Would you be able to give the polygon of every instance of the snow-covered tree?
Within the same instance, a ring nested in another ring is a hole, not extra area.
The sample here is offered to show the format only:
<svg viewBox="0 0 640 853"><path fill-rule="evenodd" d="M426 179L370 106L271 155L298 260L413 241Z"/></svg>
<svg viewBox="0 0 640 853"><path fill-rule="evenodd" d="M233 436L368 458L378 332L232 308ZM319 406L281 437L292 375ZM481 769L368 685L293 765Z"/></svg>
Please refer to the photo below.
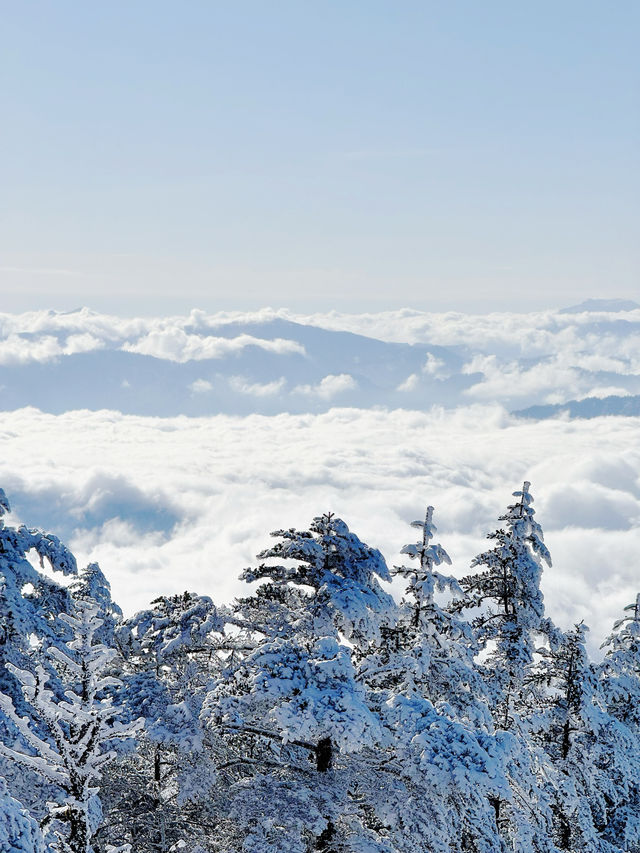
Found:
<svg viewBox="0 0 640 853"><path fill-rule="evenodd" d="M113 601L111 594L111 586L97 563L89 563L69 585L69 590L74 601L87 603L96 607L98 617L102 620L102 624L96 632L96 639L110 647L114 646L114 634L116 627L122 620L122 611L118 604Z"/></svg>
<svg viewBox="0 0 640 853"><path fill-rule="evenodd" d="M19 802L9 794L6 781L0 776L0 852L5 853L51 853L50 848L45 842L37 822Z"/></svg>
<svg viewBox="0 0 640 853"><path fill-rule="evenodd" d="M627 808L637 792L640 752L628 729L608 715L599 688L597 674L588 659L585 642L586 627L581 623L566 633L556 632L548 648L540 649L541 661L536 665L535 677L546 686L546 693L538 696L539 710L528 720L532 742L539 744L550 759L546 767L546 781L552 807L554 839L560 850L592 850L596 853L608 853L618 849L614 836L619 835L620 821L616 814L619 808ZM634 831L627 821L627 834L630 838Z"/></svg>
<svg viewBox="0 0 640 853"><path fill-rule="evenodd" d="M4 492L0 488L0 693L11 698L20 716L28 715L30 710L24 699L19 681L7 665L30 669L38 659L49 675L49 687L60 697L63 687L50 660L41 654L43 647L54 646L62 647L71 634L69 627L59 615L72 609L69 590L37 567L37 559L43 568L45 559L53 571L61 575L74 575L77 571L75 559L57 537L24 527L13 527L3 520L11 508ZM49 796L48 785L40 776L23 768L19 770L0 755L0 775L6 777L12 794L39 818L45 813L44 804ZM20 735L0 706L0 741L13 745Z"/></svg>
<svg viewBox="0 0 640 853"><path fill-rule="evenodd" d="M271 534L280 541L258 554L258 559L286 560L286 564L275 565L262 562L257 568L245 570L241 576L246 582L267 581L263 601L271 596L289 606L290 616L300 613L310 631L318 635L341 633L354 647L365 647L374 639L378 638L380 625L385 623L389 609L393 607L393 598L380 587L378 580L390 581L391 577L384 558L378 550L367 545L351 532L345 522L330 513L314 518L309 530L278 530Z"/></svg>
<svg viewBox="0 0 640 853"><path fill-rule="evenodd" d="M624 608L626 615L616 621L612 633L601 646L607 650L604 659L597 668L604 701L611 718L606 726L609 732L616 732L615 722L620 723L628 732L631 738L631 746L627 740L620 748L623 737L618 737L615 749L606 752L610 765L615 758L618 763L630 764L632 771L631 779L620 773L615 774L615 785L618 802L608 823L607 836L615 840L621 849L638 853L640 849L640 774L637 770L640 765L640 593L635 601Z"/></svg>
<svg viewBox="0 0 640 853"><path fill-rule="evenodd" d="M522 490L512 493L517 499L498 520L505 524L486 536L495 546L474 558L470 567L481 570L459 581L466 597L456 609L479 608L481 612L472 621L480 645L486 649L483 670L490 692L496 725L506 730L510 728L532 665L539 635L551 629L544 615L544 607L540 584L543 560L551 567L550 554L544 543L542 529L534 518L533 499L529 491L530 483L525 481Z"/></svg>
<svg viewBox="0 0 640 853"><path fill-rule="evenodd" d="M451 564L449 556L441 545L432 542L436 529L433 520L433 507L428 506L424 521L415 521L410 524L421 532L420 541L403 546L401 553L412 559L412 566L394 566L394 574L409 580L395 626L387 630L386 645L393 644L396 648L394 670L403 680L403 692L419 694L426 697L444 714L487 730L492 728L491 715L487 706L484 684L474 664L473 656L477 649L470 625L436 602L435 592L446 593L459 600L464 596L457 580L452 576L442 574L435 568L444 563ZM401 661L398 657L399 652L404 652Z"/></svg>
<svg viewBox="0 0 640 853"><path fill-rule="evenodd" d="M484 685L473 664L475 645L469 626L435 602L435 591L461 594L456 579L440 574L435 567L451 561L442 546L434 543L433 507L428 507L425 520L411 523L421 534L419 542L403 546L401 553L408 555L414 565L395 567L395 574L408 579L406 598L396 612L397 619L384 627L381 641L361 660L359 673L369 688L369 702L376 708L388 734L387 760L382 762L377 775L388 782L384 793L395 806L387 812L394 848L399 851L492 851L502 849L490 797L510 796L502 766L502 747L492 734L492 720L486 701ZM368 796L375 796L375 785Z"/></svg>
<svg viewBox="0 0 640 853"><path fill-rule="evenodd" d="M19 716L10 696L0 694L0 706L19 732L23 742L15 746L0 744L0 752L7 758L32 769L46 778L60 793L59 801L50 804L49 820L57 839L56 849L63 853L92 853L91 839L101 821L101 811L97 788L104 766L116 755L109 747L113 741L131 736L137 726L121 724L117 719L120 710L113 705L108 689L118 686L117 679L102 675L114 652L95 640L95 633L102 625L94 607L80 606L78 616L62 613L61 617L73 632L65 647L51 646L45 651L68 685L62 698L58 698L48 687L49 677L42 664L38 664L34 672L7 665L21 685L25 700L37 725L28 718ZM66 824L66 830L57 828Z"/></svg>
<svg viewBox="0 0 640 853"><path fill-rule="evenodd" d="M364 688L357 680L352 657L353 648L363 650L380 636L380 630L394 604L377 579L389 580L388 570L380 552L362 543L343 521L330 514L315 518L308 531L280 530L272 534L280 541L258 555L258 559L285 561L264 563L243 573L245 581L265 581L251 598L241 600L237 610L238 623L254 638L254 648L230 667L202 710L225 739L227 758L218 771L232 788L230 832L245 834L251 826L251 844L228 849L259 850L306 850L311 843L319 850L333 851L340 838L341 850L387 850L386 844L373 817L355 803L349 781L353 757L367 748L374 750L382 734L379 721L368 705ZM269 777L282 780L268 813L260 804ZM291 791L295 791L297 820L288 823L287 811L294 808ZM286 840L275 846L286 827ZM272 813L278 803L278 817Z"/></svg>
<svg viewBox="0 0 640 853"><path fill-rule="evenodd" d="M27 667L35 649L43 647L62 647L70 635L69 626L59 615L70 611L72 607L68 590L34 567L27 557L32 550L37 554L41 565L46 558L53 571L66 575L74 575L78 572L75 558L56 536L21 526L17 529L6 525L3 516L11 510L4 491L0 488L0 600L2 604L0 612L0 692L10 697L21 712L26 712L20 687L11 667ZM6 717L0 729L0 738L14 737L15 731L1 732L7 724ZM55 682L55 672L49 668L50 675Z"/></svg>
<svg viewBox="0 0 640 853"><path fill-rule="evenodd" d="M535 519L529 482L525 481L522 489L513 493L516 500L498 520L504 524L487 536L494 546L473 559L471 566L480 570L461 579L460 584L466 597L452 604L454 612L469 610L476 611L471 623L481 651L478 666L484 680L496 728L511 733L509 738L503 737L505 769L511 793L509 798L493 797L495 818L504 842L510 844L530 844L535 851L549 849L548 828L551 820L550 805L544 787L537 783L544 774L545 755L531 747L524 721L536 706L536 689L533 673L537 649L545 636L554 634L555 628L545 616L540 584L543 562L551 565L550 554L544 543L542 529Z"/></svg>
<svg viewBox="0 0 640 853"><path fill-rule="evenodd" d="M105 802L112 826L125 834L137 853L148 851L168 851L172 845L183 842L195 845L202 835L201 828L215 819L208 813L213 800L214 766L207 739L207 732L200 720L200 712L206 693L218 672L218 651L223 642L224 618L209 597L186 592L175 596L162 596L153 601L151 607L124 621L116 630L116 644L122 659L122 688L118 695L129 719L144 719L144 730L139 734L136 754L124 756L111 766L106 781Z"/></svg>
<svg viewBox="0 0 640 853"><path fill-rule="evenodd" d="M634 602L623 609L628 614L615 622L613 631L602 644L602 648L606 649L605 657L599 669L604 694L609 712L640 736L640 592Z"/></svg>

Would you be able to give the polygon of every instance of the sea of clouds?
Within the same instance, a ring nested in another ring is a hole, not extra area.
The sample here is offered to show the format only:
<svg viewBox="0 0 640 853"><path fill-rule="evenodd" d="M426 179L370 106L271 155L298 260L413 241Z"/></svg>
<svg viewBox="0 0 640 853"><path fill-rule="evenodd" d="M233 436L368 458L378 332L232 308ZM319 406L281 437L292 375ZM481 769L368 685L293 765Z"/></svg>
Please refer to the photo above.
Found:
<svg viewBox="0 0 640 853"><path fill-rule="evenodd" d="M454 407L433 406L425 409L337 406L328 380L325 384L326 410L297 413L156 417L129 415L113 410L78 409L51 414L30 406L0 413L0 482L15 509L8 522L47 528L67 541L82 563L98 560L112 583L114 595L128 614L146 605L154 596L192 589L226 602L243 590L237 576L269 542L269 531L282 527L306 528L314 516L330 510L340 515L361 538L382 550L390 564L400 563L400 547L414 538L409 522L422 516L427 503L434 504L438 537L453 559L453 573L464 575L473 556L489 545L484 538L525 478L531 481L536 510L555 564L544 572L543 588L549 613L564 628L584 618L590 626L593 652L640 586L640 417L610 417L529 421L510 415L500 391L505 380L534 382L522 360L527 353L545 395L581 396L585 389L571 380L593 374L594 359L625 393L640 372L640 310L611 314L545 312L522 315L431 315L403 311L371 316L321 315L285 319L309 327L364 333L381 341L459 346L494 365L482 363L476 391ZM284 318L285 311L211 316L195 311L188 318L122 319L81 311L65 315L48 312L0 316L2 359L66 359L79 349L137 348L162 359L197 361L199 353L243 347L244 336L281 348L284 359L305 342L258 333L257 325Z"/></svg>

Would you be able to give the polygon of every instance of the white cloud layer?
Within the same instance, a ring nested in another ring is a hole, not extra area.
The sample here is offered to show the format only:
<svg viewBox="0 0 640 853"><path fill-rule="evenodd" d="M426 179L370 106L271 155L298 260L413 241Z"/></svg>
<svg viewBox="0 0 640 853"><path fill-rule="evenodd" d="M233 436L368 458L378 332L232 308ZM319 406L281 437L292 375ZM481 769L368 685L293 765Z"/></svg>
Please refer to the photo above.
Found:
<svg viewBox="0 0 640 853"><path fill-rule="evenodd" d="M230 337L205 336L185 333L182 329L173 327L151 332L132 343L126 343L121 347L125 351L148 355L181 363L193 360L218 359L237 353L250 346L278 354L288 354L292 353L305 354L304 347L294 341L278 338L271 340L259 338L246 334Z"/></svg>
<svg viewBox="0 0 640 853"><path fill-rule="evenodd" d="M260 397L268 397L280 393L284 388L286 384L286 379L282 377L277 380L266 383L252 383L242 376L232 376L229 380L230 387L235 391L244 394Z"/></svg>
<svg viewBox="0 0 640 853"><path fill-rule="evenodd" d="M196 394L205 394L211 392L213 389L213 385L210 381L203 379L194 380L188 387L191 391Z"/></svg>
<svg viewBox="0 0 640 853"><path fill-rule="evenodd" d="M236 575L268 541L268 531L283 526L306 527L314 515L330 510L339 514L365 541L382 549L390 564L400 562L399 548L413 537L407 523L421 515L427 502L435 505L439 539L451 554L457 574L466 573L471 558L487 545L483 535L495 528L498 517L523 479L531 479L537 513L554 559L554 568L545 571L543 587L549 612L562 627L584 618L591 626L594 649L637 590L640 547L640 454L637 418L599 418L588 421L521 422L510 417L501 407L476 405L452 413L334 409L325 414L161 419L125 416L118 413L77 411L53 417L30 408L0 415L0 484L14 504L14 520L49 528L67 538L81 561L98 560L111 580L115 596L129 613L147 604L155 595L194 589L226 601L242 590Z"/></svg>
<svg viewBox="0 0 640 853"><path fill-rule="evenodd" d="M27 312L23 314L0 314L0 365L33 361L48 361L59 357L108 347L183 363L187 361L226 357L251 346L277 354L305 354L303 346L298 342L280 338L266 339L247 334L240 334L231 337L197 333L197 326L202 325L208 328L210 324L229 325L223 320L218 324L215 316L210 317L197 310L186 316L163 318L127 318L98 314L85 308L69 313L50 311Z"/></svg>
<svg viewBox="0 0 640 853"><path fill-rule="evenodd" d="M505 412L532 403L560 403L581 397L640 394L640 311L464 315L450 312L435 315L408 309L369 315L299 314L274 309L209 315L197 310L183 317L121 318L85 310L65 314L48 311L0 315L0 367L5 366L5 400L11 395L7 376L15 370L14 406L32 402L32 396L16 397L15 388L47 387L47 379L24 382L21 371L95 351L127 351L153 357L162 368L147 385L129 366L121 374L114 367L109 402L96 405L114 406L118 388L144 401L156 394L173 399L177 388L200 406L223 412L234 394L242 400L238 411L320 410L333 404L431 406L436 391L450 383L447 405L464 407L447 412L333 409L324 414L155 418L123 415L115 411L73 411L49 416L33 408L0 413L0 484L13 502L15 515L29 525L48 527L68 540L82 562L98 559L111 579L115 595L128 613L145 605L157 594L181 591L187 587L227 600L242 590L236 577L268 540L268 531L282 526L307 526L313 516L331 508L368 542L381 548L391 564L399 561L399 548L411 539L408 523L433 502L442 542L462 575L523 479L530 479L555 566L544 573L544 589L550 614L564 627L583 618L592 626L593 649L640 586L640 418L595 418L587 421L521 422ZM317 328L346 331L386 341L448 347L393 363L395 348L338 335L330 341ZM103 353L83 357L92 375L101 371ZM213 357L221 367L195 363ZM66 388L53 386L58 400Z"/></svg>
<svg viewBox="0 0 640 853"><path fill-rule="evenodd" d="M453 348L464 360L462 375L470 378L470 387L459 385L463 402L500 402L510 408L543 403L560 403L589 396L640 394L640 311L563 313L555 311L470 315L451 312L435 314L406 309L369 315L324 314L302 315L283 310L264 309L256 312L222 312L212 315L195 309L189 315L159 318L124 318L98 314L84 309L66 314L47 311L0 315L0 366L49 361L94 350L122 350L182 364L205 359L234 359L251 348L282 357L283 365L268 377L247 377L247 385L271 387L282 375L287 381L289 391L326 401L342 390L353 390L357 371L348 359L361 354L357 348L344 350L345 363L331 366L331 375L319 382L293 373L295 366L284 357L307 356L305 337L309 326L370 336L388 342L419 343ZM418 391L423 381L433 382L450 378L450 367L431 353L419 372L413 367L394 381L394 388L406 394ZM291 338L273 331L284 321L298 322L302 327L289 327ZM358 366L367 374L366 356ZM377 402L398 405L387 399ZM234 375L244 368L230 369Z"/></svg>
<svg viewBox="0 0 640 853"><path fill-rule="evenodd" d="M317 397L324 400L329 400L342 393L353 390L357 387L357 382L350 374L341 374L337 375L329 374L322 379L317 385L302 385L294 387L294 393L298 393Z"/></svg>

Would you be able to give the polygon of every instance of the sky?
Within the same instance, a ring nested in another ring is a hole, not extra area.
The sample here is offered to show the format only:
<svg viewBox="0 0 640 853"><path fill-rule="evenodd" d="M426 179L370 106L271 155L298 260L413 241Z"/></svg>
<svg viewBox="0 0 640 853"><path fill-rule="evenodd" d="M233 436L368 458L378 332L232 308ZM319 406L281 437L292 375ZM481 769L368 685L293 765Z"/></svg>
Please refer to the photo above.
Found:
<svg viewBox="0 0 640 853"><path fill-rule="evenodd" d="M144 315L199 307L211 311L286 306L296 310L374 311L409 306L427 310L530 310L557 307L595 296L637 297L640 266L639 211L640 67L637 62L640 8L635 0L514 3L506 0L430 2L363 0L343 2L194 2L1 2L0 291L5 311L88 306L96 310Z"/></svg>

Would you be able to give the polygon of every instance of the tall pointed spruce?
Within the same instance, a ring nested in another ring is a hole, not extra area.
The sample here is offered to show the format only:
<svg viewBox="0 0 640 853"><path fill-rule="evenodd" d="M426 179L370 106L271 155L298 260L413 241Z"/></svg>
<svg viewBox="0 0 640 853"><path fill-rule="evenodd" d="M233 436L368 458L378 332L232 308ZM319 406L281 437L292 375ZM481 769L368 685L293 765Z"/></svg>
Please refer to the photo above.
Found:
<svg viewBox="0 0 640 853"><path fill-rule="evenodd" d="M489 649L483 669L490 690L496 725L509 730L522 698L523 689L532 665L538 636L549 629L549 624L544 618L544 607L540 584L543 560L551 567L551 557L544 543L542 529L535 520L529 481L525 481L522 490L512 493L517 499L498 520L506 523L486 537L495 545L473 559L471 566L482 570L462 579L460 583L467 597L460 608L479 608L480 612L472 622L480 645Z"/></svg>
<svg viewBox="0 0 640 853"><path fill-rule="evenodd" d="M535 519L529 482L525 481L521 490L512 493L516 500L498 520L504 524L487 536L494 546L475 557L470 566L480 570L459 581L466 597L452 605L455 611L471 609L477 611L471 623L483 656L477 664L485 682L496 728L510 733L504 758L511 791L509 798L497 797L492 800L496 823L506 844L529 844L536 851L549 849L550 808L544 788L538 785L540 755L531 749L525 721L535 708L537 700L533 671L537 649L544 635L553 635L555 628L544 614L543 598L540 586L543 562L551 566L550 554L544 543L542 529Z"/></svg>
<svg viewBox="0 0 640 853"><path fill-rule="evenodd" d="M440 574L435 567L451 561L443 547L434 543L433 507L428 507L425 520L411 523L421 534L419 542L403 546L401 553L408 555L415 565L395 567L395 573L409 581L405 599L398 610L396 621L384 627L382 639L362 660L358 672L369 688L369 699L390 735L387 760L379 765L378 782L368 795L373 799L379 789L393 805L392 837L395 850L425 853L457 853L463 851L488 853L502 849L489 798L509 795L500 760L500 747L491 734L492 724L482 681L473 665L474 644L470 628L438 605L434 597L435 590L460 592L456 579Z"/></svg>

